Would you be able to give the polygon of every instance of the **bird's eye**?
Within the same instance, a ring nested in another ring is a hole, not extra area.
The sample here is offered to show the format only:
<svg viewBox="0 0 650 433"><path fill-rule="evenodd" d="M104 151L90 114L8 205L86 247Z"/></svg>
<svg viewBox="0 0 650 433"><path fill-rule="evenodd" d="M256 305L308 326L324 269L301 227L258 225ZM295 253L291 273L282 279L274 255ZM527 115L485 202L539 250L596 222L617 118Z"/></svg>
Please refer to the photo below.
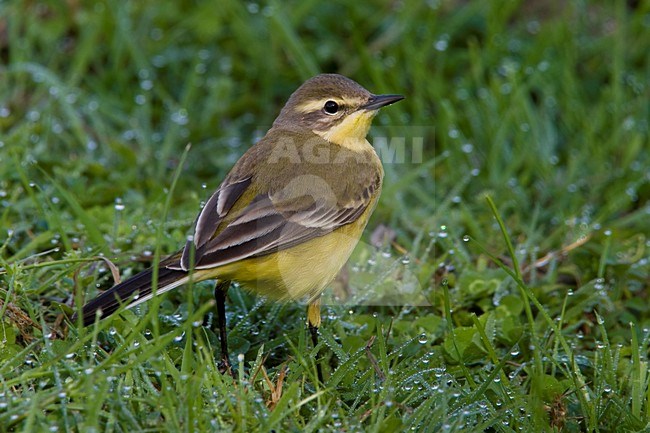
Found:
<svg viewBox="0 0 650 433"><path fill-rule="evenodd" d="M328 100L324 106L324 112L330 115L333 115L337 113L339 109L339 105L334 101L332 100Z"/></svg>

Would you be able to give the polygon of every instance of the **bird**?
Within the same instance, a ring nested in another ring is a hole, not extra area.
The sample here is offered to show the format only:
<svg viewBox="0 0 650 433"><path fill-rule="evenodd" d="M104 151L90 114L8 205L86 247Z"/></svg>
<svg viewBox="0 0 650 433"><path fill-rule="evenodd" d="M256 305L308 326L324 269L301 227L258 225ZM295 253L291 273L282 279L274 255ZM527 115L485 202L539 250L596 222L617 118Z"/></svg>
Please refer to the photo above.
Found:
<svg viewBox="0 0 650 433"><path fill-rule="evenodd" d="M193 231L182 248L157 264L157 290L152 289L153 266L103 292L85 304L70 320L87 326L124 308L130 308L189 282L215 280L215 294L222 361L229 369L225 311L226 294L233 281L246 290L277 301L307 300L307 323L314 346L318 344L318 329L321 324L321 294L346 263L366 226L381 193L384 171L380 158L366 138L373 119L380 108L402 100L404 96L392 94L374 95L352 79L338 74L321 74L307 80L293 92L265 136L243 154L202 208L193 225ZM319 366L319 380L323 376Z"/></svg>

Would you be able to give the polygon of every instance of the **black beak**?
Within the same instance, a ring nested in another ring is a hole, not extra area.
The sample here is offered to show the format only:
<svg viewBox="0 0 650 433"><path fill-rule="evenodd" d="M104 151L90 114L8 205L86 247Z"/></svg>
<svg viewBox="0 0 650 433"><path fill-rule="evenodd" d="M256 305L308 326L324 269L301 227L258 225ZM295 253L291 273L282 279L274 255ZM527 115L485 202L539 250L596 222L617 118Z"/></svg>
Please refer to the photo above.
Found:
<svg viewBox="0 0 650 433"><path fill-rule="evenodd" d="M370 110L377 110L383 107L395 103L405 98L401 95L373 95L366 104L360 107L361 109Z"/></svg>

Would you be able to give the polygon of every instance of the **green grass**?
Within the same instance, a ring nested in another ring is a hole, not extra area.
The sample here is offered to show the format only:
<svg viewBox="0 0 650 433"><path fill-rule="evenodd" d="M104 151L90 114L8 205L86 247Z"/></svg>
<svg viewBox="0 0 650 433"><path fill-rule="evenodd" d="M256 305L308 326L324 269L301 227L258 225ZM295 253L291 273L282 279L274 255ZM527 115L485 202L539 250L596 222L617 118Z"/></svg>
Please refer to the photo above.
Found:
<svg viewBox="0 0 650 433"><path fill-rule="evenodd" d="M353 6L309 0L292 4L241 2L26 2L0 2L0 268L0 431L374 431L644 431L650 423L648 360L650 337L650 156L650 102L650 2L571 2L554 8L542 2L360 2ZM228 294L229 342L239 378L221 375L217 369L218 347L210 283L180 290L84 329L63 319L85 300L112 285L111 262L124 279L182 245L199 207L241 154L267 130L287 97L302 81L319 72L345 73L375 93L403 93L408 99L381 112L371 133L378 144L381 137L404 137L406 163L386 163L385 189L362 244L348 267L350 298L325 307L319 352L326 370L326 383L319 385L302 304L270 304L235 289ZM423 142L422 162L411 163L411 151ZM369 244L384 233L391 241L376 249Z"/></svg>

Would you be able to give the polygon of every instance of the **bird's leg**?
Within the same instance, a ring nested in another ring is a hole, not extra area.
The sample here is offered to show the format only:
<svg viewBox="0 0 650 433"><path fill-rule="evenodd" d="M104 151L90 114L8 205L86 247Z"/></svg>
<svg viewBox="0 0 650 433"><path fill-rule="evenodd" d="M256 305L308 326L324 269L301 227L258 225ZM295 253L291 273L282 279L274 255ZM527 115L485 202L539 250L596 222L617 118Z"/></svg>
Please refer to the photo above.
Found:
<svg viewBox="0 0 650 433"><path fill-rule="evenodd" d="M226 371L233 376L233 372L229 360L229 355L227 343L227 331L226 322L225 305L226 295L230 285L230 281L217 281L214 292L217 306L217 321L219 329L219 333L221 353L221 359L224 372Z"/></svg>
<svg viewBox="0 0 650 433"><path fill-rule="evenodd" d="M318 298L309 303L307 309L307 321L313 345L316 347L318 343L318 329L321 323L321 317L320 313L321 303L321 299L319 296ZM324 383L322 370L321 365L319 360L317 358L316 362L317 372L318 378L321 383Z"/></svg>

